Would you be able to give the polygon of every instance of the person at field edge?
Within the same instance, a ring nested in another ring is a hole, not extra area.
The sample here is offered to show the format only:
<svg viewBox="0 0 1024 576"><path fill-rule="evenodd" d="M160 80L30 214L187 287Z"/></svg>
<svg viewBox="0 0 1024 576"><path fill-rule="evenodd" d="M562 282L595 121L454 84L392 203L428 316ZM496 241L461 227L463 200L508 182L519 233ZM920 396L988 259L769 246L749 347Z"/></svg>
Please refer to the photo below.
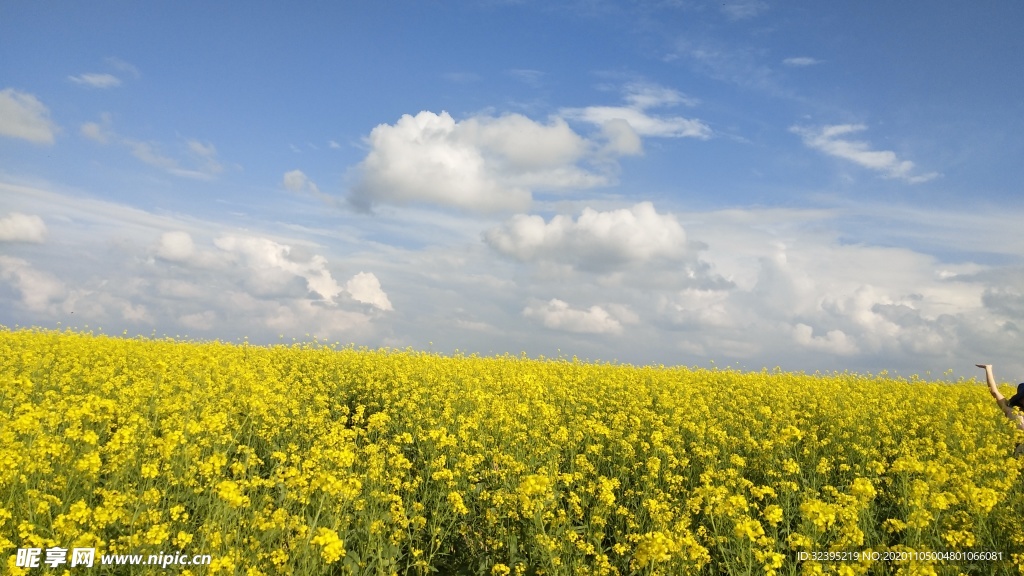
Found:
<svg viewBox="0 0 1024 576"><path fill-rule="evenodd" d="M1016 393L1008 401L999 391L995 381L991 364L976 364L976 366L985 370L987 383L990 393L996 401L999 406L1007 417L1014 421L1019 429L1024 430L1024 415L1014 410L1015 407L1024 411L1024 383L1019 384ZM1024 443L1017 443L1014 454L1018 456L1024 454Z"/></svg>

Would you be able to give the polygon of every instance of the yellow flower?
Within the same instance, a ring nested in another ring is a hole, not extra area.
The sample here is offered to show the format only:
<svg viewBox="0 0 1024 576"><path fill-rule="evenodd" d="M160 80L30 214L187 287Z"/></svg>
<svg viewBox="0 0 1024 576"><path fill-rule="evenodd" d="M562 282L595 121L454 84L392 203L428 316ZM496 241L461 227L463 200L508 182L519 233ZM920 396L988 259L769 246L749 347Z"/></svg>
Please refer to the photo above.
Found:
<svg viewBox="0 0 1024 576"><path fill-rule="evenodd" d="M249 506L250 502L249 497L243 494L237 482L230 480L223 480L216 485L216 494L233 508L243 508Z"/></svg>
<svg viewBox="0 0 1024 576"><path fill-rule="evenodd" d="M661 531L647 533L639 537L633 557L633 561L637 569L642 569L651 564L668 561L674 553L678 552L680 548L679 544L668 535Z"/></svg>
<svg viewBox="0 0 1024 576"><path fill-rule="evenodd" d="M145 538L146 543L156 546L160 545L170 537L170 533L167 524L158 524L151 527L146 533Z"/></svg>
<svg viewBox="0 0 1024 576"><path fill-rule="evenodd" d="M321 551L321 555L325 562L329 564L333 563L346 556L345 543L340 539L336 531L322 527L317 529L317 535L312 539L311 543L322 547Z"/></svg>
<svg viewBox="0 0 1024 576"><path fill-rule="evenodd" d="M469 512L463 501L461 494L455 490L448 493L447 500L457 514L462 515L468 514Z"/></svg>
<svg viewBox="0 0 1024 576"><path fill-rule="evenodd" d="M851 488L851 492L854 496L863 501L867 501L873 499L877 492L869 478L858 477L853 482Z"/></svg>
<svg viewBox="0 0 1024 576"><path fill-rule="evenodd" d="M734 527L734 532L737 538L745 538L754 542L765 535L763 528L759 522L754 519L747 517L743 517L737 521Z"/></svg>
<svg viewBox="0 0 1024 576"><path fill-rule="evenodd" d="M780 505L772 504L765 507L761 514L765 521L774 526L780 523L783 519L784 512Z"/></svg>

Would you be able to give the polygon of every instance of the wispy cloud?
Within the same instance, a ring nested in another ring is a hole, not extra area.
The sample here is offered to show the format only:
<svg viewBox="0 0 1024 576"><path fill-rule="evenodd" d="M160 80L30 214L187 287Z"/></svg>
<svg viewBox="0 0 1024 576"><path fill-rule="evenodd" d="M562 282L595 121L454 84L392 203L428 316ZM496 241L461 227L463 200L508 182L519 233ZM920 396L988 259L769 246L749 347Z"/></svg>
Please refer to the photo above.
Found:
<svg viewBox="0 0 1024 576"><path fill-rule="evenodd" d="M109 57L105 59L108 64L109 65L117 70L128 74L135 78L139 78L141 75L137 67L117 57Z"/></svg>
<svg viewBox="0 0 1024 576"><path fill-rule="evenodd" d="M850 161L863 167L880 173L887 178L899 179L911 183L922 183L940 176L937 172L920 173L915 174L915 165L912 161L899 159L895 152L886 150L872 150L868 142L847 139L843 136L864 131L867 127L862 124L844 124L842 125L829 125L817 129L798 126L791 127L791 131L801 136L806 146L832 156Z"/></svg>
<svg viewBox="0 0 1024 576"><path fill-rule="evenodd" d="M741 87L759 90L775 96L790 98L797 96L780 82L777 72L765 60L763 51L755 46L723 42L708 38L696 38L686 35L676 38L674 50L665 57L667 61L682 60L687 62L697 71L714 79L728 82Z"/></svg>
<svg viewBox="0 0 1024 576"><path fill-rule="evenodd" d="M681 105L694 106L696 101L675 90L654 84L646 83L634 83L625 86L623 99L627 102L627 106L590 106L583 108L565 108L560 111L561 115L567 118L592 124L601 128L605 131L614 150L620 153L636 153L640 151L638 142L630 142L628 146L615 144L623 141L622 125L616 126L615 123L624 123L637 136L655 137L708 139L712 133L711 128L701 120L675 116L660 115L651 113L652 109Z"/></svg>
<svg viewBox="0 0 1024 576"><path fill-rule="evenodd" d="M506 72L514 78L524 83L534 87L540 86L545 75L542 71L531 69L511 69Z"/></svg>
<svg viewBox="0 0 1024 576"><path fill-rule="evenodd" d="M27 140L34 143L43 144L53 144L58 126L51 120L49 109L32 94L19 91L11 88L0 90L0 135Z"/></svg>
<svg viewBox="0 0 1024 576"><path fill-rule="evenodd" d="M721 3L720 8L723 13L731 19L736 20L740 20L752 18L763 12L769 8L768 4L761 0L734 0Z"/></svg>
<svg viewBox="0 0 1024 576"><path fill-rule="evenodd" d="M186 142L187 157L189 157L191 166L184 166L178 158L166 155L162 151L160 145L154 142L147 142L128 139L124 139L123 143L128 146L134 156L146 164L163 170L176 176L201 180L211 180L223 171L223 165L218 161L216 149L210 143L202 143L196 140L190 140Z"/></svg>
<svg viewBox="0 0 1024 576"><path fill-rule="evenodd" d="M112 127L112 116L108 113L103 113L99 122L86 122L80 128L80 133L84 137L102 144L115 142L128 148L133 156L144 163L180 177L207 180L213 179L225 169L219 158L214 144L193 139L186 139L178 157L168 155L162 151L162 146L156 142L136 140L119 134Z"/></svg>
<svg viewBox="0 0 1024 576"><path fill-rule="evenodd" d="M794 67L805 67L815 65L820 63L823 61L810 57L791 57L783 60L783 65Z"/></svg>
<svg viewBox="0 0 1024 576"><path fill-rule="evenodd" d="M103 73L85 73L77 76L69 76L68 79L77 84L89 86L89 87L102 89L115 87L121 85L121 80L117 77L111 74Z"/></svg>
<svg viewBox="0 0 1024 576"><path fill-rule="evenodd" d="M108 143L117 136L111 129L112 117L110 113L103 113L99 122L91 122L83 123L80 128L81 135L91 140L104 144Z"/></svg>

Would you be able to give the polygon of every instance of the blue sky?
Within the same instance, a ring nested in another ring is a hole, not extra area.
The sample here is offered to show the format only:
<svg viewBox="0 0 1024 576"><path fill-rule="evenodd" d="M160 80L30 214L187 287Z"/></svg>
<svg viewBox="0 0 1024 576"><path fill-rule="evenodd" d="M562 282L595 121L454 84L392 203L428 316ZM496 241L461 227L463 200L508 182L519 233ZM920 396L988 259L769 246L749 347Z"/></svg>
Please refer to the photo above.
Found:
<svg viewBox="0 0 1024 576"><path fill-rule="evenodd" d="M1024 238L1018 232L1023 209L1019 163L1024 154L1023 4L994 2L984 8L955 3L567 2L523 2L257 3L8 3L0 8L0 324L103 327L104 331L272 342L308 335L360 345L490 353L561 354L625 362L828 370L972 375L974 361L994 362L999 376L1023 378Z"/></svg>

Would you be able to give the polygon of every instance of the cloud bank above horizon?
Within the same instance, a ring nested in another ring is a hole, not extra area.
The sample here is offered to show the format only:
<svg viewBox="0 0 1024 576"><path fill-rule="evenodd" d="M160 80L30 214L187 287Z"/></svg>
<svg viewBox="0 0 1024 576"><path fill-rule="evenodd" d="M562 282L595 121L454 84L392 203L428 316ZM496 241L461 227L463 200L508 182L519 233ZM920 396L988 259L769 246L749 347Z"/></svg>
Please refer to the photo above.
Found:
<svg viewBox="0 0 1024 576"><path fill-rule="evenodd" d="M600 5L588 17L538 5L444 7L445 14L419 13L413 4L391 24L409 37L368 68L339 51L333 68L302 60L305 52L341 50L315 36L283 32L289 43L271 43L246 54L222 54L208 29L195 28L195 52L214 56L184 71L157 50L176 41L149 21L153 47L123 41L98 52L32 67L31 48L48 38L69 48L88 45L87 31L38 38L0 23L18 60L0 65L0 152L12 161L0 168L0 325L102 326L105 331L271 342L294 337L367 345L497 354L562 355L645 364L732 365L748 369L835 370L972 375L974 362L993 362L1001 373L1023 372L1024 240L1015 231L1024 209L1010 174L1024 148L1009 98L970 61L905 52L897 40L904 13L894 6L887 24L849 14L847 26L879 37L879 45L925 69L974 78L955 94L936 90L931 72L910 83L898 57L878 68L844 36L822 41L808 24L836 31L827 14L764 2L733 2L710 11L684 7ZM444 45L419 50L423 21L445 31L455 15L483 25L499 20L534 27L538 39L555 30L578 43L560 59L532 60L529 51L500 34L476 37L479 54ZM349 49L381 32L384 13L368 6L344 15L357 23L340 42ZM254 11L255 26L322 25L266 6ZM971 47L992 51L1014 37L1009 29ZM162 16L190 30L200 25L171 11ZM918 39L938 51L944 45L938 30ZM226 39L240 42L246 37L220 17ZM683 35L669 25L674 18L696 23ZM802 45L782 41L782 33L805 35ZM236 81L222 78L225 67L241 71ZM280 86L263 86L255 78L280 78ZM347 21L334 11L321 23Z"/></svg>

